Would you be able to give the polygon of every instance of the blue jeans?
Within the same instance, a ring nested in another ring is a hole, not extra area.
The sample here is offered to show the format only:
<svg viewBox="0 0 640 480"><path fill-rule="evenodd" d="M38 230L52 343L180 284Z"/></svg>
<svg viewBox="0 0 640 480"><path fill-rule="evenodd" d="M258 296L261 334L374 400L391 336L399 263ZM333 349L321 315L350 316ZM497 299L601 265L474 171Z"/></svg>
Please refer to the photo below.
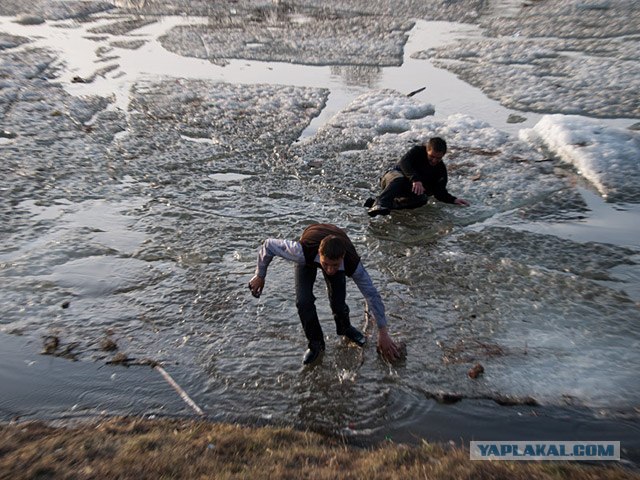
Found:
<svg viewBox="0 0 640 480"><path fill-rule="evenodd" d="M309 348L324 348L325 344L322 329L319 322L315 305L315 297L312 292L319 266L296 264L295 270L296 307L307 339ZM346 303L346 276L344 271L340 271L333 275L328 275L323 271L324 278L327 286L327 291L336 326L336 333L343 336L350 326L349 309Z"/></svg>

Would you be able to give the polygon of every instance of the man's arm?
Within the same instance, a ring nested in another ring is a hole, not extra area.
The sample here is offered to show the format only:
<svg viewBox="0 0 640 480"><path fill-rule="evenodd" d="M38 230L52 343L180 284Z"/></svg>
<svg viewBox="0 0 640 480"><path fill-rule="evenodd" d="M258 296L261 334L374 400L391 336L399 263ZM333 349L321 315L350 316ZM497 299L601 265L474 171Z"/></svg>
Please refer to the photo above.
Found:
<svg viewBox="0 0 640 480"><path fill-rule="evenodd" d="M398 164L398 167L403 174L413 182L419 181L423 180L419 177L419 172L416 166L420 160L421 152L425 157L426 162L426 154L423 147L414 146L402 157Z"/></svg>
<svg viewBox="0 0 640 480"><path fill-rule="evenodd" d="M298 263L305 263L305 259L301 244L295 241L275 239L266 239L260 249L258 255L258 259L254 277L249 281L249 287L253 296L257 298L261 295L264 285L268 267L275 256L278 256L290 261Z"/></svg>
<svg viewBox="0 0 640 480"><path fill-rule="evenodd" d="M385 312L385 308L380 295L373 283L368 273L360 261L352 277L357 286L364 298L369 311L376 322L376 324L379 329L387 326L387 322Z"/></svg>
<svg viewBox="0 0 640 480"><path fill-rule="evenodd" d="M456 199L456 198L447 191L448 175L444 164L440 163L436 169L437 173L437 181L434 188L434 197L438 200L445 203L454 204Z"/></svg>
<svg viewBox="0 0 640 480"><path fill-rule="evenodd" d="M372 282L368 273L360 261L352 277L358 288L364 297L369 311L375 319L378 330L378 347L383 356L390 361L397 360L401 354L399 348L393 341L388 333L387 323L385 313L385 308L380 295Z"/></svg>
<svg viewBox="0 0 640 480"><path fill-rule="evenodd" d="M466 206L470 206L470 203L466 200L452 195L448 192L446 188L447 180L447 174L445 169L444 176L440 178L436 186L434 193L434 197L440 201L446 203L459 205Z"/></svg>
<svg viewBox="0 0 640 480"><path fill-rule="evenodd" d="M255 275L264 278L266 277L267 269L272 260L276 256L298 263L305 263L305 259L301 244L296 241L273 239L266 239L260 249L258 255L258 260Z"/></svg>

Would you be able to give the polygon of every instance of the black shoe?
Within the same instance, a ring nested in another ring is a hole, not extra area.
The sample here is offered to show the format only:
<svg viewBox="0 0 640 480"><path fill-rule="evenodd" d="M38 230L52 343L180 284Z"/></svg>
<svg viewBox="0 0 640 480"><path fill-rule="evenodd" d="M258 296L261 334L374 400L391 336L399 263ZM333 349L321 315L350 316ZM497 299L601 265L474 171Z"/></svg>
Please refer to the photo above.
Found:
<svg viewBox="0 0 640 480"><path fill-rule="evenodd" d="M374 217L378 215L387 215L390 213L390 209L383 207L379 205L375 205L368 210L368 215L372 217Z"/></svg>
<svg viewBox="0 0 640 480"><path fill-rule="evenodd" d="M369 197L365 202L363 206L366 208L371 208L374 204L376 199Z"/></svg>
<svg viewBox="0 0 640 480"><path fill-rule="evenodd" d="M358 330L354 326L349 326L344 335L348 339L360 347L364 347L366 343L366 337Z"/></svg>
<svg viewBox="0 0 640 480"><path fill-rule="evenodd" d="M303 365L309 365L314 364L322 355L324 351L324 347L310 347L305 353L303 359Z"/></svg>

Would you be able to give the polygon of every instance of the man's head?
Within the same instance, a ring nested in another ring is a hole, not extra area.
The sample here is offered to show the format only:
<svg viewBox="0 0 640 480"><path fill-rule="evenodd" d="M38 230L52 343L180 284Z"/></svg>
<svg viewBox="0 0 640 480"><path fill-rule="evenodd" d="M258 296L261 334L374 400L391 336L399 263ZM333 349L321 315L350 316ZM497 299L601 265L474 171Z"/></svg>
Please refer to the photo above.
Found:
<svg viewBox="0 0 640 480"><path fill-rule="evenodd" d="M439 137L433 137L428 141L427 146L427 153L429 162L431 165L435 165L440 162L446 153L447 149L447 145L445 140Z"/></svg>
<svg viewBox="0 0 640 480"><path fill-rule="evenodd" d="M318 252L319 254L320 264L323 271L329 275L333 275L337 273L345 256L346 250L343 241L335 235L327 235L320 243Z"/></svg>

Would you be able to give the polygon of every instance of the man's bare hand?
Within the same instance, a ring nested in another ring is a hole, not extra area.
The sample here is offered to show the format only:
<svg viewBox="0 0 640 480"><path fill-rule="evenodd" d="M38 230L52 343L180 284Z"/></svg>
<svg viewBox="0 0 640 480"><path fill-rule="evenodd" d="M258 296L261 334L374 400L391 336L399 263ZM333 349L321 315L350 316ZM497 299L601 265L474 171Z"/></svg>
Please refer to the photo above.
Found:
<svg viewBox="0 0 640 480"><path fill-rule="evenodd" d="M387 361L392 362L402 359L406 354L406 349L401 345L394 343L388 333L386 328L379 329L377 350Z"/></svg>
<svg viewBox="0 0 640 480"><path fill-rule="evenodd" d="M414 181L412 184L412 192L417 195L423 195L425 191L422 182L418 181Z"/></svg>
<svg viewBox="0 0 640 480"><path fill-rule="evenodd" d="M249 289L251 290L251 294L256 298L258 298L261 296L264 286L265 282L264 278L259 277L255 275L249 282Z"/></svg>
<svg viewBox="0 0 640 480"><path fill-rule="evenodd" d="M465 206L470 206L470 202L461 198L456 198L454 202L455 204Z"/></svg>

